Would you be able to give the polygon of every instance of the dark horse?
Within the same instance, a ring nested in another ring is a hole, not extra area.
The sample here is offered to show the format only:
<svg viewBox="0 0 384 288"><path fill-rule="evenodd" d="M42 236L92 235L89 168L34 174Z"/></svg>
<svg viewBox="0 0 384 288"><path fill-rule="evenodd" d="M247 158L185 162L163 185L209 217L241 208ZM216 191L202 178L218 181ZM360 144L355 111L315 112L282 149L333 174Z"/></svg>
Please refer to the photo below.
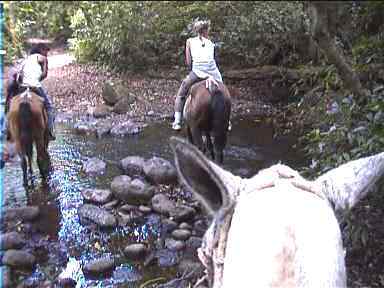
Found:
<svg viewBox="0 0 384 288"><path fill-rule="evenodd" d="M41 176L44 180L48 175L50 167L50 158L48 152L48 143L49 143L47 123L47 114L43 103L43 99L28 88L26 91L15 97L11 100L9 110L7 117L8 128L10 139L8 145L15 145L15 151L20 156L23 173L23 183L25 187L28 187L28 173L27 169L28 167L32 183L32 177L33 173L32 166L33 147L35 145L37 153L37 161ZM6 152L10 150L5 147L5 153L4 158L7 158Z"/></svg>
<svg viewBox="0 0 384 288"><path fill-rule="evenodd" d="M209 80L204 80L196 83L190 88L190 95L187 99L185 104L183 113L186 124L187 133L189 141L200 149L204 154L208 148L208 151L211 155L212 159L219 163L223 163L223 153L227 140L227 135L231 109L231 99L230 94L226 86L222 83L217 83L218 87L211 82L212 85L207 85ZM206 143L204 143L203 136L206 138Z"/></svg>

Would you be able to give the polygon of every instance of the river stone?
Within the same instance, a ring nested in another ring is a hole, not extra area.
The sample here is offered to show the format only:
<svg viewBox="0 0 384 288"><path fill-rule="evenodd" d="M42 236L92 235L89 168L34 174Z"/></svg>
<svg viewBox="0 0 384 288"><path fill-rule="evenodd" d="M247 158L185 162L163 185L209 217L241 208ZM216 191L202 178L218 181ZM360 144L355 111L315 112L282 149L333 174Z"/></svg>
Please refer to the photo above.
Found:
<svg viewBox="0 0 384 288"><path fill-rule="evenodd" d="M146 215L152 212L152 209L150 207L142 205L139 206L139 211L140 211L144 214Z"/></svg>
<svg viewBox="0 0 384 288"><path fill-rule="evenodd" d="M168 219L164 219L162 223L163 228L163 232L164 230L167 234L167 232L171 232L177 228L178 226L178 225L175 221Z"/></svg>
<svg viewBox="0 0 384 288"><path fill-rule="evenodd" d="M111 214L105 210L94 205L90 204L84 204L83 206L79 208L78 213L81 218L84 218L90 220L94 222L101 227L115 227L117 223L116 218Z"/></svg>
<svg viewBox="0 0 384 288"><path fill-rule="evenodd" d="M170 216L171 218L177 222L186 221L187 221L193 218L196 212L194 209L188 206L180 204L177 204L173 201L169 199L166 195L162 194L156 194L152 199L152 207L154 211L158 213L166 216Z"/></svg>
<svg viewBox="0 0 384 288"><path fill-rule="evenodd" d="M96 118L104 118L109 115L112 111L113 110L112 107L108 106L104 104L99 104L95 106L92 112L92 116Z"/></svg>
<svg viewBox="0 0 384 288"><path fill-rule="evenodd" d="M148 250L146 246L145 245L140 243L135 243L137 244L132 244L125 247L124 252L124 253L129 259L134 260L140 260L144 259L147 254Z"/></svg>
<svg viewBox="0 0 384 288"><path fill-rule="evenodd" d="M107 203L102 206L105 209L110 210L114 209L119 203L119 200L117 199L115 199Z"/></svg>
<svg viewBox="0 0 384 288"><path fill-rule="evenodd" d="M95 134L96 130L96 129L95 125L97 124L97 120L95 119L91 120L81 120L77 121L74 125L74 129L76 133L80 134L84 134L88 135Z"/></svg>
<svg viewBox="0 0 384 288"><path fill-rule="evenodd" d="M0 287L5 288L11 288L15 286L13 284L12 281L11 269L7 266L1 266L0 275L2 275L1 279L2 281Z"/></svg>
<svg viewBox="0 0 384 288"><path fill-rule="evenodd" d="M185 222L181 223L179 226L179 228L182 229L192 230L193 228L191 225Z"/></svg>
<svg viewBox="0 0 384 288"><path fill-rule="evenodd" d="M95 130L96 136L98 138L102 138L104 136L109 134L113 126L113 123L110 121L101 121L97 124L96 128L96 132Z"/></svg>
<svg viewBox="0 0 384 288"><path fill-rule="evenodd" d="M142 273L137 269L134 267L130 265L122 265L118 267L117 266L113 273L113 283L116 285L121 284L123 285L129 283L141 281L143 277ZM139 287L137 286L127 286L130 287ZM124 287L126 286L121 286Z"/></svg>
<svg viewBox="0 0 384 288"><path fill-rule="evenodd" d="M113 258L102 258L94 260L93 260L85 264L83 268L83 271L88 274L95 275L103 275L113 270L115 266L115 262Z"/></svg>
<svg viewBox="0 0 384 288"><path fill-rule="evenodd" d="M180 258L178 254L180 252L169 250L171 249L162 249L156 251L156 255L155 255L158 260L158 263L159 267L163 267L165 268L174 266L178 264L180 260Z"/></svg>
<svg viewBox="0 0 384 288"><path fill-rule="evenodd" d="M186 242L186 246L189 248L193 250L196 250L201 247L202 243L202 238L194 236L191 236Z"/></svg>
<svg viewBox="0 0 384 288"><path fill-rule="evenodd" d="M139 133L143 130L143 126L140 125L129 120L122 123L120 123L111 128L110 134L114 136L118 136L122 137L130 135L138 134Z"/></svg>
<svg viewBox="0 0 384 288"><path fill-rule="evenodd" d="M105 83L102 90L102 96L104 100L107 105L114 105L121 99L126 97L128 98L130 94L129 95L129 90L125 83L120 80L114 80L116 81L109 80L105 82Z"/></svg>
<svg viewBox="0 0 384 288"><path fill-rule="evenodd" d="M184 242L179 240L176 240L171 238L167 238L166 240L165 238L165 247L170 250L173 251L179 251L183 250L186 246Z"/></svg>
<svg viewBox="0 0 384 288"><path fill-rule="evenodd" d="M129 97L124 97L119 100L118 101L114 106L112 111L118 114L124 114L128 112L132 111L131 103L132 104L133 104L135 100L135 98L133 94L129 94Z"/></svg>
<svg viewBox="0 0 384 288"><path fill-rule="evenodd" d="M18 249L25 245L25 240L23 236L19 233L15 232L10 232L8 233L0 234L0 249L3 250L14 249Z"/></svg>
<svg viewBox="0 0 384 288"><path fill-rule="evenodd" d="M185 275L190 273L193 271L191 278L193 278L197 277L203 273L205 269L203 265L200 262L192 260L193 259L181 259L180 263L178 265L177 269L180 273L181 275Z"/></svg>
<svg viewBox="0 0 384 288"><path fill-rule="evenodd" d="M99 204L104 204L108 202L111 198L112 197L112 193L110 190L106 189L85 189L80 192L85 199L87 201Z"/></svg>
<svg viewBox="0 0 384 288"><path fill-rule="evenodd" d="M191 235L191 232L189 230L181 229L177 229L173 231L171 235L176 240L180 240L184 241L188 239Z"/></svg>
<svg viewBox="0 0 384 288"><path fill-rule="evenodd" d="M194 222L194 224L193 235L202 237L205 233L208 228L208 224L204 220L200 219Z"/></svg>
<svg viewBox="0 0 384 288"><path fill-rule="evenodd" d="M120 161L120 166L124 173L130 176L141 175L144 173L143 167L144 167L145 160L143 157L137 156L128 156Z"/></svg>
<svg viewBox="0 0 384 288"><path fill-rule="evenodd" d="M131 181L130 177L125 175L121 175L114 178L111 184L111 189L115 197L129 204L136 205L144 204L148 203L154 194L154 187L144 182L139 179L135 179Z"/></svg>
<svg viewBox="0 0 384 288"><path fill-rule="evenodd" d="M162 158L158 157L153 157L145 162L143 169L145 174L152 183L159 184L163 184L167 185L172 184L177 184L178 179L177 172L174 166L168 161Z"/></svg>
<svg viewBox="0 0 384 288"><path fill-rule="evenodd" d="M84 170L86 174L93 176L103 175L105 172L106 167L106 163L103 161L95 157L93 157L86 161L83 165L83 170Z"/></svg>
<svg viewBox="0 0 384 288"><path fill-rule="evenodd" d="M35 256L26 251L10 249L5 252L2 259L2 263L16 269L24 268L31 269L35 265L36 261L36 260Z"/></svg>
<svg viewBox="0 0 384 288"><path fill-rule="evenodd" d="M126 175L121 175L114 177L111 183L111 190L113 194L115 197L120 199L119 195L124 195L126 190L128 186L132 180L132 178ZM123 197L121 196L121 198L125 198Z"/></svg>
<svg viewBox="0 0 384 288"><path fill-rule="evenodd" d="M121 205L120 210L121 210L125 212L137 211L136 210L138 209L137 206L128 204L126 204L122 206Z"/></svg>
<svg viewBox="0 0 384 288"><path fill-rule="evenodd" d="M27 207L11 208L6 209L2 212L4 213L3 221L19 220L24 221L32 221L36 219L39 215L40 212L39 207L35 206L25 206Z"/></svg>
<svg viewBox="0 0 384 288"><path fill-rule="evenodd" d="M143 213L137 209L132 211L131 211L127 214L122 212L118 212L119 216L120 216L118 220L119 220L119 226L125 226L139 220L143 218Z"/></svg>

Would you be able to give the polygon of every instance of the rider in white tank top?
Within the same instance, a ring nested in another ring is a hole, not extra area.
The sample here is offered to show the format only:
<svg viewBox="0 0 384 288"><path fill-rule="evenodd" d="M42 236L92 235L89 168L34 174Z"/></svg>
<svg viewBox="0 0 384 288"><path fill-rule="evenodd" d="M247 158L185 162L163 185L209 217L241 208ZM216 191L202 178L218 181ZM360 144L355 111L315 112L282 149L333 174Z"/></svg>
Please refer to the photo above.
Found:
<svg viewBox="0 0 384 288"><path fill-rule="evenodd" d="M37 87L41 87L42 85L41 83L42 69L41 65L38 62L38 58L39 54L32 54L27 57L24 62L23 73L23 80L22 85L24 86Z"/></svg>
<svg viewBox="0 0 384 288"><path fill-rule="evenodd" d="M200 35L201 36L194 37L190 39L190 49L192 60L192 71L200 78L206 78L212 76L215 80L219 82L223 82L220 72L217 68L215 58L214 60L215 47L214 43L208 39Z"/></svg>
<svg viewBox="0 0 384 288"><path fill-rule="evenodd" d="M210 21L196 21L193 26L195 31L198 35L196 37L188 38L186 42L186 47L185 51L186 63L191 72L188 75L182 82L176 96L174 111L175 109L174 120L171 127L175 130L181 130L181 122L183 110L188 91L193 84L203 79L212 78L217 82L223 82L221 74L217 66L215 58L215 46L213 42L207 38L210 25Z"/></svg>

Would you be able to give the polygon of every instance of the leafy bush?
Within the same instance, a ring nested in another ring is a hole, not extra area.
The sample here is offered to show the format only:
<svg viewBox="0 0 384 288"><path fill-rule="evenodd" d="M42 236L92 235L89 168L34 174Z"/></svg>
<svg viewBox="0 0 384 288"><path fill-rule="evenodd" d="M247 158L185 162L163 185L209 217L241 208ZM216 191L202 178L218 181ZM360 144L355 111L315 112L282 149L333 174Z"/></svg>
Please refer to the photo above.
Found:
<svg viewBox="0 0 384 288"><path fill-rule="evenodd" d="M275 54L285 54L296 49L295 36L304 31L306 23L301 2L218 2L210 1L206 2L190 1L177 2L171 1L150 1L146 2L82 2L70 20L73 31L72 47L78 57L84 60L94 60L99 61L122 70L132 68L141 69L158 64L182 65L185 40L192 35L189 24L196 18L210 18L212 25L211 34L215 42L220 44L220 59L232 60L226 64L251 65L263 62L262 60L272 61L272 56L266 57L271 48Z"/></svg>

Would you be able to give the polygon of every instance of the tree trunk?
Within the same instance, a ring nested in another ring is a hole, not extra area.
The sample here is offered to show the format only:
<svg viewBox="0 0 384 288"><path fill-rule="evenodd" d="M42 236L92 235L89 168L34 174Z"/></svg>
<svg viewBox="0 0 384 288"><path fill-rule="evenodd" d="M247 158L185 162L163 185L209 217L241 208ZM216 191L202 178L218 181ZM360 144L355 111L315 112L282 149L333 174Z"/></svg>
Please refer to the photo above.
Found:
<svg viewBox="0 0 384 288"><path fill-rule="evenodd" d="M309 15L312 20L311 27L312 36L320 48L326 56L329 62L335 65L339 75L345 85L351 92L360 97L365 96L366 94L357 75L353 70L344 57L342 52L337 47L335 41L337 18L337 11L338 3L335 1L330 2L326 1L308 1L308 9Z"/></svg>

